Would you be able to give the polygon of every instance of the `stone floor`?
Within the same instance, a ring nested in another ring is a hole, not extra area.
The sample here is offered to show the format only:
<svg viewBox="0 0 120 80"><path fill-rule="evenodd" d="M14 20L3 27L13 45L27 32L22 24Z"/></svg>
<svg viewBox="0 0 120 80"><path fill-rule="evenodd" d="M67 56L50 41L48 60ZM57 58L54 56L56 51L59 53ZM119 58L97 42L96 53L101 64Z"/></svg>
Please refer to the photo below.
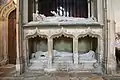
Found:
<svg viewBox="0 0 120 80"><path fill-rule="evenodd" d="M47 73L43 71L37 71L39 70L35 71L31 71L29 70L22 74L23 75L18 75L18 74L14 69L14 67L8 67L8 66L5 68L0 68L1 69L0 72L4 71L3 70L7 72L7 73L10 72L12 73L5 75L7 76L1 76L0 74L0 80L120 80L120 71L118 71L118 74L114 76L102 76L99 74L86 73L74 72L60 71L53 72L49 73ZM12 69L10 70L7 69Z"/></svg>
<svg viewBox="0 0 120 80"><path fill-rule="evenodd" d="M0 80L120 80L120 76L101 76L96 74L86 73L74 73L60 72L49 73L39 72L29 72L31 71L24 73L23 74L18 76L18 75L15 74L11 76L1 77L0 76Z"/></svg>
<svg viewBox="0 0 120 80"><path fill-rule="evenodd" d="M67 76L65 77L53 77L49 76L45 75L47 76L34 77L8 77L0 78L0 80L120 80L120 78L114 77L115 78L106 77L108 78L103 78L98 76L90 77L78 77L80 78L73 77L71 78Z"/></svg>

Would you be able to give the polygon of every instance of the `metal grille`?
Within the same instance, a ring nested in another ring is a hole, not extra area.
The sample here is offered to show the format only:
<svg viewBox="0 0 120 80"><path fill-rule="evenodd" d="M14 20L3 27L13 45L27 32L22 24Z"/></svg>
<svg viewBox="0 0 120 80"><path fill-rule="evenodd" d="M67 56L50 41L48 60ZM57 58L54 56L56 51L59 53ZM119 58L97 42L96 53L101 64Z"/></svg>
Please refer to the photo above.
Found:
<svg viewBox="0 0 120 80"><path fill-rule="evenodd" d="M41 14L45 14L45 16L51 16L53 15L49 12L51 11L55 11L58 15L62 16L71 17L82 17L87 18L88 16L88 5L87 0L39 0L38 5L39 3L38 9L39 7L39 13Z"/></svg>

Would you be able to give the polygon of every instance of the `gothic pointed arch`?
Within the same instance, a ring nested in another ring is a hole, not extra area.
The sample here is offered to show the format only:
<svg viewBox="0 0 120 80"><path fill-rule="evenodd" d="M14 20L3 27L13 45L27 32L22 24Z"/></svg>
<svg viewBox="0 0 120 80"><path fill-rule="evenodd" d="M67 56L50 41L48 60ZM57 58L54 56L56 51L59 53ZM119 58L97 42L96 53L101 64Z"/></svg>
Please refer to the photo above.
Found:
<svg viewBox="0 0 120 80"><path fill-rule="evenodd" d="M16 9L16 6L13 0L12 0L8 3L4 4L1 8L0 13L0 17L4 18L8 18L9 14L15 9Z"/></svg>
<svg viewBox="0 0 120 80"><path fill-rule="evenodd" d="M0 61L0 65L6 65L4 64L8 63L8 21L9 19L8 18L12 11L13 12L16 8L16 6L13 0L8 0L10 1L1 6L0 11L0 58L2 58Z"/></svg>

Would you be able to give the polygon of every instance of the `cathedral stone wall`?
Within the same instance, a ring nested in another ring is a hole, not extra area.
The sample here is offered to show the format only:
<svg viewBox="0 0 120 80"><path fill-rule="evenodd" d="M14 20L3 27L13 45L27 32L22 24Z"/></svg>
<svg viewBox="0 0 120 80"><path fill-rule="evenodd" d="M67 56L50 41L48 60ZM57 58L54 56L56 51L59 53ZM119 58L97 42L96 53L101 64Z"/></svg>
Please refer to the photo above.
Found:
<svg viewBox="0 0 120 80"><path fill-rule="evenodd" d="M107 9L105 10L104 10L102 6L104 0L98 0L97 3L98 3L97 5L98 9L97 10L98 16L97 16L98 18L98 22L103 23L105 17L106 20L108 20L108 23L104 23L108 25L107 26L108 30L104 30L106 33L102 34L105 35L109 36L104 38L109 41L106 42L108 48L105 48L106 52L104 53L106 58L105 60L109 62L104 63L107 64L107 71L109 71L109 73L114 73L116 68L114 67L117 67L113 64L117 64L115 62L115 53L114 49L115 47L114 45L115 41L115 37L114 33L116 32L120 32L120 15L119 17L120 10L119 12L120 7L118 6L120 1L118 0L107 0ZM14 4L13 0L2 0L2 3L0 3L5 5L0 6L0 66L6 64L8 59L7 57L8 53L8 30L7 32L8 28L8 16L16 7L15 2ZM16 22L17 27L16 31L17 37L16 36L17 42L17 46L16 44L17 50L17 60L18 64L21 64L22 64L20 60L22 60L23 57L22 57L21 53L23 53L21 48L19 47L22 46L21 38L20 36L24 33L20 33L21 30L20 30L21 25L19 25L20 20L18 20ZM28 15L27 17L28 13L28 6L27 8L28 4L27 5L28 1L28 0L20 0L23 1L22 7L24 7L22 12L23 16L23 23L28 23ZM103 12L106 11L107 10L107 16L105 16L102 14L106 12ZM17 68L18 70L18 67L20 72L21 71L19 67L20 67L20 65L18 65ZM18 6L17 13L20 13L19 12L19 8ZM18 19L19 15L19 14L17 14L17 19ZM4 2L6 1L9 1L9 3ZM116 29L115 26L115 22L116 24ZM19 5L20 4L16 5L19 6ZM116 13L113 13L114 12ZM108 34L107 32L108 31ZM22 70L22 67L21 68Z"/></svg>
<svg viewBox="0 0 120 80"><path fill-rule="evenodd" d="M116 25L116 30L115 28L116 33L120 32L120 17L119 12L120 14L120 5L119 7L120 0L114 0L113 2L113 6L114 14Z"/></svg>

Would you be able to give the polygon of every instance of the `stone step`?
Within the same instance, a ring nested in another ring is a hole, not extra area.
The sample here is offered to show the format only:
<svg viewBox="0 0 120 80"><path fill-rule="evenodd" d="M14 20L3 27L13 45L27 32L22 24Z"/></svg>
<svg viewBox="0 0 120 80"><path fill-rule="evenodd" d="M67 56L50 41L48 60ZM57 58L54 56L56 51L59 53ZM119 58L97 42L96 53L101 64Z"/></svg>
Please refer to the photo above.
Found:
<svg viewBox="0 0 120 80"><path fill-rule="evenodd" d="M0 72L0 75L4 74L4 72Z"/></svg>
<svg viewBox="0 0 120 80"><path fill-rule="evenodd" d="M2 66L0 68L0 72L2 72L4 73L0 75L0 76L4 77L11 76L13 71L17 70L16 69L15 65L11 64L6 64L8 65Z"/></svg>
<svg viewBox="0 0 120 80"><path fill-rule="evenodd" d="M19 73L15 70L14 70L10 72L7 76L11 77L15 77L19 76Z"/></svg>

